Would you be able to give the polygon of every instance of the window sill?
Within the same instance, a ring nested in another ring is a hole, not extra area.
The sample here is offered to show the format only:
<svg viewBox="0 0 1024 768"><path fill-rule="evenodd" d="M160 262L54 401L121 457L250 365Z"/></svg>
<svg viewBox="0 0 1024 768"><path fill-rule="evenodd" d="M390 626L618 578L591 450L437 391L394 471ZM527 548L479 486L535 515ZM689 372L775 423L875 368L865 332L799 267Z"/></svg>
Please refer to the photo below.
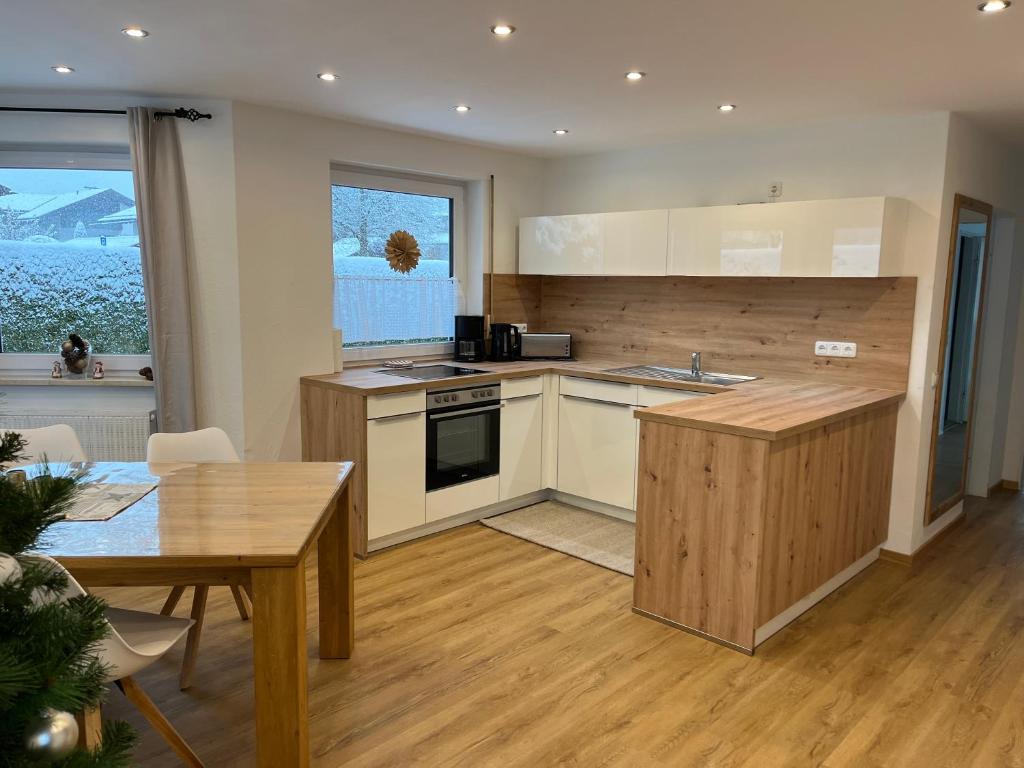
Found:
<svg viewBox="0 0 1024 768"><path fill-rule="evenodd" d="M0 386L63 386L88 387L107 387L152 388L154 383L140 376L131 377L112 375L108 373L106 377L98 380L90 378L51 378L47 376L33 373L29 374L23 374L0 371Z"/></svg>

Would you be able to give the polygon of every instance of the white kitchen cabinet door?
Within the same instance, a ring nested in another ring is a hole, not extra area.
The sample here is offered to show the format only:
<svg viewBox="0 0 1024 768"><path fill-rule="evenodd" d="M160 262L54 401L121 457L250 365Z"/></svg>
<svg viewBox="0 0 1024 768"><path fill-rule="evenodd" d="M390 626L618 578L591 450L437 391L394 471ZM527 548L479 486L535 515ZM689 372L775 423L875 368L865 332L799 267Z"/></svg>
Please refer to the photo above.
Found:
<svg viewBox="0 0 1024 768"><path fill-rule="evenodd" d="M633 416L634 406L562 395L559 404L558 460L558 491L626 509L635 509L634 494L635 481L637 424Z"/></svg>
<svg viewBox="0 0 1024 768"><path fill-rule="evenodd" d="M426 417L423 412L375 419L367 421L368 538L371 540L420 526L425 524L426 481L425 476L426 450Z"/></svg>
<svg viewBox="0 0 1024 768"><path fill-rule="evenodd" d="M500 440L500 500L510 499L540 490L542 486L543 446L543 402L541 394L527 396L504 400L501 415Z"/></svg>
<svg viewBox="0 0 1024 768"><path fill-rule="evenodd" d="M898 198L873 197L679 209L670 210L667 274L703 276L861 277L897 276L902 273L908 203Z"/></svg>
<svg viewBox="0 0 1024 768"><path fill-rule="evenodd" d="M525 218L520 220L519 243L519 273L524 274L569 275L665 275L668 243L668 210L652 210Z"/></svg>

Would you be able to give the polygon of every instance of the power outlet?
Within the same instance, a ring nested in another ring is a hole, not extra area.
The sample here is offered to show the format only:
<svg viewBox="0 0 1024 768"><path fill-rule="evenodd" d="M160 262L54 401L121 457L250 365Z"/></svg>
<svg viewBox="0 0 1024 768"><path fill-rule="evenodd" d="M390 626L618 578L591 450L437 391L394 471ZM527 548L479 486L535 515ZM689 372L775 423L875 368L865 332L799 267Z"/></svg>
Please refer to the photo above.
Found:
<svg viewBox="0 0 1024 768"><path fill-rule="evenodd" d="M511 325L513 325L518 329L520 333L526 333L528 328L527 323L515 323Z"/></svg>
<svg viewBox="0 0 1024 768"><path fill-rule="evenodd" d="M829 341L819 340L815 342L814 351L816 356L826 357L849 358L857 358L857 344L853 342L843 341Z"/></svg>

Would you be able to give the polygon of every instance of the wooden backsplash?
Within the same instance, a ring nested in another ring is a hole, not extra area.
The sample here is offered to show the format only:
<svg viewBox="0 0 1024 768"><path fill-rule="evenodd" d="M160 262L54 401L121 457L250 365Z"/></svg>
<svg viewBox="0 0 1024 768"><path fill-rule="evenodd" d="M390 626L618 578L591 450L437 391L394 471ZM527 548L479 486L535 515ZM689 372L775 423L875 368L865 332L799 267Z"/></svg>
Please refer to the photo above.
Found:
<svg viewBox="0 0 1024 768"><path fill-rule="evenodd" d="M550 277L494 274L485 279L485 307L489 307L493 322L528 322L531 331L571 331L577 356L689 367L691 351L702 351L704 369L723 372L823 379L839 383L906 389L917 278L735 278L639 277ZM848 340L858 343L857 359L816 358L812 346L816 340Z"/></svg>

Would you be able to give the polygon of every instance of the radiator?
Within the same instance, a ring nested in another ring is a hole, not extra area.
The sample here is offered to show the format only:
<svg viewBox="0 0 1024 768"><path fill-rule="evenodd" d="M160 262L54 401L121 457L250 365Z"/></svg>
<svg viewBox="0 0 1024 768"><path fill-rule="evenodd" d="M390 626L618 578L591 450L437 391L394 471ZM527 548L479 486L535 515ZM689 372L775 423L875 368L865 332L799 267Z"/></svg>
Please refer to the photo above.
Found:
<svg viewBox="0 0 1024 768"><path fill-rule="evenodd" d="M152 429L151 424L155 415L142 413L129 415L90 415L72 414L0 415L0 430L30 429L65 423L74 429L88 458L93 461L145 461L147 442Z"/></svg>

